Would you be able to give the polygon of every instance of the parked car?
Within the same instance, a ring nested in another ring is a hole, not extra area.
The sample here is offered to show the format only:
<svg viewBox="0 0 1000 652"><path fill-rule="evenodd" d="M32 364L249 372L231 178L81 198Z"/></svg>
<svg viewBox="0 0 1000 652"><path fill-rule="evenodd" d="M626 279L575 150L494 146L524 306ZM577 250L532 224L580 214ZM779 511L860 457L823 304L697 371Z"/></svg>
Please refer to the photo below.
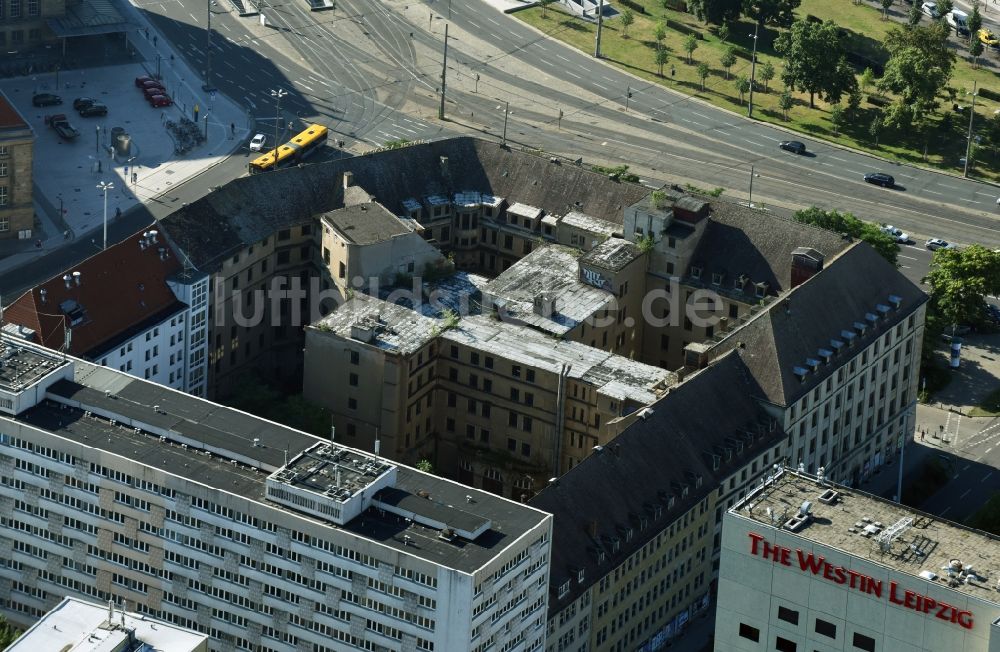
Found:
<svg viewBox="0 0 1000 652"><path fill-rule="evenodd" d="M996 48L1000 47L1000 40L989 28L981 28L978 33L978 37L980 41L985 47Z"/></svg>
<svg viewBox="0 0 1000 652"><path fill-rule="evenodd" d="M144 76L139 76L135 78L135 86L138 88L142 88L144 83L151 81L155 82L156 81L152 76L142 75Z"/></svg>
<svg viewBox="0 0 1000 652"><path fill-rule="evenodd" d="M73 109L78 111L84 108L98 102L92 98L80 97L73 100Z"/></svg>
<svg viewBox="0 0 1000 652"><path fill-rule="evenodd" d="M162 83L158 81L150 79L143 82L139 87L141 89L150 89L148 88L165 89Z"/></svg>
<svg viewBox="0 0 1000 652"><path fill-rule="evenodd" d="M81 117L94 117L107 115L108 111L108 107L103 104L95 103L81 109L79 113Z"/></svg>
<svg viewBox="0 0 1000 652"><path fill-rule="evenodd" d="M64 140L72 140L79 136L79 131L70 124L65 114L46 115L43 121L47 124Z"/></svg>
<svg viewBox="0 0 1000 652"><path fill-rule="evenodd" d="M988 303L985 303L984 306L988 320L989 319L996 324L1000 324L1000 306Z"/></svg>
<svg viewBox="0 0 1000 652"><path fill-rule="evenodd" d="M895 186L894 178L888 174L880 172L872 172L864 175L864 181L876 185L889 188Z"/></svg>
<svg viewBox="0 0 1000 652"><path fill-rule="evenodd" d="M147 98L147 99L151 106L155 108L162 107L168 107L173 104L172 100L169 96L163 95L154 95Z"/></svg>
<svg viewBox="0 0 1000 652"><path fill-rule="evenodd" d="M884 225L882 228L883 232L891 236L899 243L908 243L910 239L908 234L897 228L891 225Z"/></svg>
<svg viewBox="0 0 1000 652"><path fill-rule="evenodd" d="M145 98L148 100L150 96L159 95L166 95L166 91L161 87L144 87L142 90Z"/></svg>
<svg viewBox="0 0 1000 652"><path fill-rule="evenodd" d="M38 107L53 106L62 104L62 98L57 95L48 93L33 94L32 101L33 106Z"/></svg>
<svg viewBox="0 0 1000 652"><path fill-rule="evenodd" d="M266 138L264 134L256 134L250 141L249 148L251 152L257 152L262 151L265 144Z"/></svg>
<svg viewBox="0 0 1000 652"><path fill-rule="evenodd" d="M938 11L936 2L924 2L921 6L920 10L924 14L928 16L933 19L937 19L941 17Z"/></svg>
<svg viewBox="0 0 1000 652"><path fill-rule="evenodd" d="M926 248L932 251L936 251L940 249L955 249L956 245L939 238L931 238L926 241Z"/></svg>
<svg viewBox="0 0 1000 652"><path fill-rule="evenodd" d="M803 142L795 141L783 141L779 143L779 148L797 154L804 154L806 151L806 147Z"/></svg>
<svg viewBox="0 0 1000 652"><path fill-rule="evenodd" d="M945 17L946 21L951 27L955 29L956 33L962 36L969 36L968 21L968 14L961 10L957 9L954 9L947 13Z"/></svg>

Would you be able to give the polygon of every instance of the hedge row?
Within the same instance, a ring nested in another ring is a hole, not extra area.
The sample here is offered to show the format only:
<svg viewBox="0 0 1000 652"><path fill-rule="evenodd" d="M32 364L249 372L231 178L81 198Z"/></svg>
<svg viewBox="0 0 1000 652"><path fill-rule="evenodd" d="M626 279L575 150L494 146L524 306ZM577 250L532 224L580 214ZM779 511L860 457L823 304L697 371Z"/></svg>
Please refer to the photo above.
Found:
<svg viewBox="0 0 1000 652"><path fill-rule="evenodd" d="M663 0L663 6L664 8L684 13L687 13L687 3L683 0Z"/></svg>
<svg viewBox="0 0 1000 652"><path fill-rule="evenodd" d="M882 107L888 106L892 102L887 98L883 97L874 95L868 95L867 99L869 103L875 106Z"/></svg>
<svg viewBox="0 0 1000 652"><path fill-rule="evenodd" d="M988 89L989 88L980 87L977 92L982 97L986 99L996 101L1000 101L1000 93L995 92Z"/></svg>
<svg viewBox="0 0 1000 652"><path fill-rule="evenodd" d="M700 30L688 26L672 19L666 19L665 24L670 28L676 31L686 34L692 34L699 40L703 40L704 36Z"/></svg>
<svg viewBox="0 0 1000 652"><path fill-rule="evenodd" d="M645 14L646 10L644 6L633 0L618 0L620 4L631 9L637 13L641 14Z"/></svg>

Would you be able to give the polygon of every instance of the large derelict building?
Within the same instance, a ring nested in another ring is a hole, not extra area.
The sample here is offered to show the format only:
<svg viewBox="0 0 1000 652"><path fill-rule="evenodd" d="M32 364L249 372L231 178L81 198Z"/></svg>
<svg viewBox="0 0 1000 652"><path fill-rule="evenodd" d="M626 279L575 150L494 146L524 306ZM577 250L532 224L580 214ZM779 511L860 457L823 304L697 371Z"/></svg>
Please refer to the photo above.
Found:
<svg viewBox="0 0 1000 652"><path fill-rule="evenodd" d="M544 643L552 517L531 507L392 463L377 455L348 448L104 367L57 355L11 337L0 341L0 608L14 622L25 626L56 605L66 594L125 604L128 609L209 635L212 650L380 650L541 649Z"/></svg>
<svg viewBox="0 0 1000 652"><path fill-rule="evenodd" d="M1000 546L994 537L816 477L780 469L724 516L715 648L719 652L773 650L784 652L809 651L920 652L990 652L1000 649L1000 601L997 589L1000 576Z"/></svg>

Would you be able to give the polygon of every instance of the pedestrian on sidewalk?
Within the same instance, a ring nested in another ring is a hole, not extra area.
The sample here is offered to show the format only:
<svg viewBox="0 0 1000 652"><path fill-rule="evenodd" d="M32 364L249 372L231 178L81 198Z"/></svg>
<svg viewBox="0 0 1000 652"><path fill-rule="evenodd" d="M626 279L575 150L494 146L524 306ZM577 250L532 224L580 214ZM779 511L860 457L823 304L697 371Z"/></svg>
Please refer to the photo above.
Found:
<svg viewBox="0 0 1000 652"><path fill-rule="evenodd" d="M158 43L158 36L156 35L153 36L153 41L155 47Z"/></svg>
<svg viewBox="0 0 1000 652"><path fill-rule="evenodd" d="M148 41L149 37L149 30L147 26L145 29L145 35Z"/></svg>
<svg viewBox="0 0 1000 652"><path fill-rule="evenodd" d="M122 212L120 208L121 207L116 207L115 219L117 219L121 217Z"/></svg>
<svg viewBox="0 0 1000 652"><path fill-rule="evenodd" d="M231 128L231 140L234 136L235 138L235 124L233 123L232 122L230 126Z"/></svg>

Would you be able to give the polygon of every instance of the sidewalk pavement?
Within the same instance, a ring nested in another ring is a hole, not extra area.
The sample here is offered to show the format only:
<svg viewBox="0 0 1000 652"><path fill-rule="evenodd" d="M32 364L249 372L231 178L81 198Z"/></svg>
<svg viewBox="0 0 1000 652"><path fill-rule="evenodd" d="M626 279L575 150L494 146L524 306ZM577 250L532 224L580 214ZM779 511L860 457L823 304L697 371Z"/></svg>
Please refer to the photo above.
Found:
<svg viewBox="0 0 1000 652"><path fill-rule="evenodd" d="M957 369L947 369L952 378L946 386L934 393L932 398L937 405L947 410L965 415L969 414L970 410L980 404L994 391L1000 388L1000 334L970 334L962 338L960 365ZM950 356L950 343L941 343L935 350L935 355L941 364L947 366Z"/></svg>
<svg viewBox="0 0 1000 652"><path fill-rule="evenodd" d="M0 273L9 272L44 253L49 253L76 239L87 237L94 240L96 254L102 244L105 195L96 185L103 180L115 185L107 194L107 219L109 223L140 203L156 201L179 185L221 161L247 142L251 121L245 109L221 93L204 92L200 77L136 7L129 5L132 20L143 28L128 38L137 53L131 61L117 65L61 72L56 89L56 73L52 73L0 80L0 86L35 131L34 168L36 231L30 240L0 241ZM199 108L197 124L208 140L183 154L175 153L174 144L165 125L167 119L177 123L183 115L193 120L195 106ZM132 81L138 76L154 74L158 70L175 105L161 110L150 107ZM43 120L46 115L65 113L81 134L71 142L62 142ZM81 118L73 111L72 102L75 97L92 97L110 107L105 118ZM112 158L110 131L121 126L132 140L129 155ZM30 99L35 92L56 92L64 98L62 106L34 108Z"/></svg>

